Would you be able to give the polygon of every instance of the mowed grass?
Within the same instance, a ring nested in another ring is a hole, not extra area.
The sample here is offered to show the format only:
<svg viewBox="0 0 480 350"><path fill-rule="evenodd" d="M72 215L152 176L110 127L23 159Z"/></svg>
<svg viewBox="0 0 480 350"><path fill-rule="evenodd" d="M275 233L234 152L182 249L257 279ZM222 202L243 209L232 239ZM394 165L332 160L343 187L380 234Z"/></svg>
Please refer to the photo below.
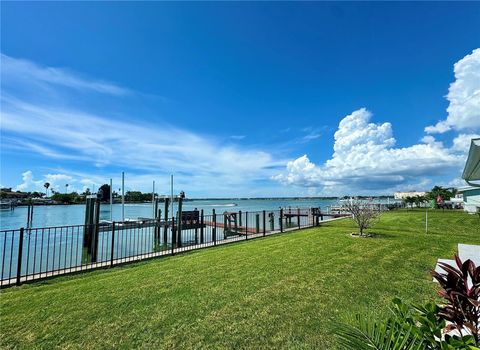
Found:
<svg viewBox="0 0 480 350"><path fill-rule="evenodd" d="M7 289L1 292L0 348L36 348L109 349L152 348L179 349L200 348L249 349L282 348L305 349L335 349L335 337L331 331L335 321L354 322L355 314L370 314L381 319L387 315L391 299L396 295L407 301L419 303L435 299L436 287L428 273L439 257L450 258L456 251L457 243L480 244L480 219L476 216L450 211L429 211L429 233L425 234L424 210L386 212L373 230L380 238L370 239L352 238L349 234L355 229L350 220L342 220L325 224L321 227L134 264Z"/></svg>

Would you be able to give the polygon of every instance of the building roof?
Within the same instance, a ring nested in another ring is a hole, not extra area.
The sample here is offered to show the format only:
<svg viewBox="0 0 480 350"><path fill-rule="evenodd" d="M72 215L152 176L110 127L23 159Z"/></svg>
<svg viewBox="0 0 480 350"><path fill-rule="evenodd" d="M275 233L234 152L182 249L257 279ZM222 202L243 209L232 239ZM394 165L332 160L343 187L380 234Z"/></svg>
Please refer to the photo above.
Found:
<svg viewBox="0 0 480 350"><path fill-rule="evenodd" d="M466 187L458 188L458 193L464 193L469 191L478 190L479 188L480 187L468 186Z"/></svg>
<svg viewBox="0 0 480 350"><path fill-rule="evenodd" d="M462 178L468 181L475 181L480 180L480 138L475 138L477 139L472 139L468 156L463 173Z"/></svg>

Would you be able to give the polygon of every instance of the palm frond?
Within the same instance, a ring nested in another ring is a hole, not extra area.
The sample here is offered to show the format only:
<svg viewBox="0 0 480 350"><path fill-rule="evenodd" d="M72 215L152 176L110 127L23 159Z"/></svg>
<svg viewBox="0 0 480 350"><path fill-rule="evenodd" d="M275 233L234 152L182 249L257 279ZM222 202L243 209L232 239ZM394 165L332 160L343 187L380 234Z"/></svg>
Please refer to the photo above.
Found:
<svg viewBox="0 0 480 350"><path fill-rule="evenodd" d="M383 323L378 323L368 318L363 318L357 317L358 326L354 326L347 324L337 324L335 332L337 336L339 347L345 350L417 350L425 349L423 343L412 331L412 326L406 325L395 318L391 318Z"/></svg>

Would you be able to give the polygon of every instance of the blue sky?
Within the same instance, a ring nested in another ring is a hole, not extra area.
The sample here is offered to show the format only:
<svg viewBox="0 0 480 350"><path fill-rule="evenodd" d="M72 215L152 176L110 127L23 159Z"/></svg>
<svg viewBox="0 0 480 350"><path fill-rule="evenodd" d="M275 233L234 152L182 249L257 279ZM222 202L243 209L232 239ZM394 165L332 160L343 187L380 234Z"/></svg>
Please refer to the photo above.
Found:
<svg viewBox="0 0 480 350"><path fill-rule="evenodd" d="M435 184L461 185L459 178L470 138L480 134L480 52L479 3L149 3L1 3L2 93L1 185L26 190L39 189L46 180L60 191L67 182L73 190L105 184L111 176L118 185L121 170L127 173L127 188L148 191L154 179L160 192L167 192L169 174L175 173L177 186L192 196L285 196L375 193L382 194L404 189L426 190Z"/></svg>

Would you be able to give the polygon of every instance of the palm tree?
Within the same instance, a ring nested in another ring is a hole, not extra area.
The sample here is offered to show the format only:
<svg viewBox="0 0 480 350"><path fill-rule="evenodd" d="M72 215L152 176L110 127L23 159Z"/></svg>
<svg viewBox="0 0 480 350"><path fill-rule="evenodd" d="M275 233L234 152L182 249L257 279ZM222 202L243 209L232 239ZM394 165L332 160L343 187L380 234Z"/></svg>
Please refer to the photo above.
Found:
<svg viewBox="0 0 480 350"><path fill-rule="evenodd" d="M69 183L65 184L65 189L66 187L65 192L66 194L68 189L69 184L67 184Z"/></svg>
<svg viewBox="0 0 480 350"><path fill-rule="evenodd" d="M44 185L44 186L46 189L46 197L48 197L48 188L50 187L50 183L46 182Z"/></svg>

